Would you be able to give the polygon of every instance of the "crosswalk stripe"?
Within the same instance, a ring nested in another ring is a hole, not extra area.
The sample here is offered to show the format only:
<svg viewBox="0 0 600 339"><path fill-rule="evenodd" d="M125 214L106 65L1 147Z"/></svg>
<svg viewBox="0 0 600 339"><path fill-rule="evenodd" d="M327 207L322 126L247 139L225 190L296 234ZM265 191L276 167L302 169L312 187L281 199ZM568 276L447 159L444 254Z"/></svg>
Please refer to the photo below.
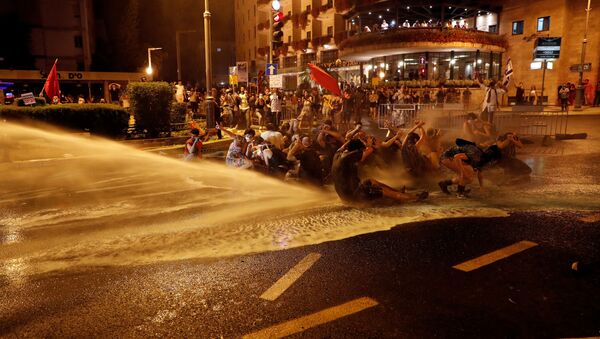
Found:
<svg viewBox="0 0 600 339"><path fill-rule="evenodd" d="M292 268L273 285L266 291L260 296L260 298L271 301L275 300L282 294L310 268L322 255L318 253L310 253L304 258L296 265Z"/></svg>
<svg viewBox="0 0 600 339"><path fill-rule="evenodd" d="M376 306L379 302L367 297L364 297L336 306L308 315L298 318L242 336L245 339L268 338L280 338L305 331L311 328L357 313L369 308Z"/></svg>
<svg viewBox="0 0 600 339"><path fill-rule="evenodd" d="M503 259L526 250L533 247L537 246L539 244L529 241L521 241L514 244L473 259L459 264L452 267L465 272L469 272Z"/></svg>

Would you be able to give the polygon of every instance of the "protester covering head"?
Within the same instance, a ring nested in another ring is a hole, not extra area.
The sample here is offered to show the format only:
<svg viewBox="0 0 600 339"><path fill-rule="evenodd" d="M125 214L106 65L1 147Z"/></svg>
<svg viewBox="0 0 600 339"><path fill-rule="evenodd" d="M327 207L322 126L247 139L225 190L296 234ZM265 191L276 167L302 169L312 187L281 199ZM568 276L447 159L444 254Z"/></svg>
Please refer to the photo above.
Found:
<svg viewBox="0 0 600 339"><path fill-rule="evenodd" d="M352 139L348 144L348 151L353 152L351 151L361 150L365 148L365 146L363 142L361 140L357 139Z"/></svg>

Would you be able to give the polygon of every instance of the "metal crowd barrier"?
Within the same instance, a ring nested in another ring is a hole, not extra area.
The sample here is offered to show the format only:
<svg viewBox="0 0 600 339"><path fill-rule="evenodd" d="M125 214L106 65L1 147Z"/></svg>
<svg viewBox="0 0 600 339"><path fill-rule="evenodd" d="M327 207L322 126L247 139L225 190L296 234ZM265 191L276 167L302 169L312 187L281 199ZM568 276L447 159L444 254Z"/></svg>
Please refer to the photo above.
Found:
<svg viewBox="0 0 600 339"><path fill-rule="evenodd" d="M379 105L378 118L378 126L380 129L393 128L405 128L413 125L415 120L416 120L417 114L420 108L418 104L383 104Z"/></svg>
<svg viewBox="0 0 600 339"><path fill-rule="evenodd" d="M509 131L513 131L520 135L527 136L555 136L558 134L566 134L568 123L568 112L552 111L545 111L543 112L496 112L494 119L497 131L502 132Z"/></svg>
<svg viewBox="0 0 600 339"><path fill-rule="evenodd" d="M393 128L411 128L417 120L425 121L428 127L441 129L458 130L462 129L467 115L470 111L463 109L458 105L414 104L410 105L404 104L384 104L379 106L378 127L382 129ZM556 111L532 112L514 112L496 111L494 117L495 130L500 133L511 131L523 136L555 136L559 134L566 134L568 123L568 113Z"/></svg>

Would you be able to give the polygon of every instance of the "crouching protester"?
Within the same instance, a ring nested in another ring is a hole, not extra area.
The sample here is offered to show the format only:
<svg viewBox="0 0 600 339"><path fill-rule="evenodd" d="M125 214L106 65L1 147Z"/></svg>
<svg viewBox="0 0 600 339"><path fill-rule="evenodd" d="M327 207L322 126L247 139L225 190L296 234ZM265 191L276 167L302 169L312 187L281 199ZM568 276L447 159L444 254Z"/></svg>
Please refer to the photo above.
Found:
<svg viewBox="0 0 600 339"><path fill-rule="evenodd" d="M470 191L466 189L466 185L473 183L475 177L477 177L480 187L483 188L483 178L482 171L484 167L501 159L501 150L496 144L483 149L478 147L475 143L461 139L456 139L456 146L451 147L444 151L440 158L442 165L446 167L455 173L455 177L438 183L443 193L450 194L449 187L453 185L457 185L457 197L465 197Z"/></svg>
<svg viewBox="0 0 600 339"><path fill-rule="evenodd" d="M200 130L197 128L193 128L191 131L191 137L186 142L184 149L184 161L192 161L197 159L200 160L202 159L202 138L200 135Z"/></svg>
<svg viewBox="0 0 600 339"><path fill-rule="evenodd" d="M244 150L246 149L248 144L252 139L255 135L255 131L250 128L245 130L243 135L239 135L232 132L228 130L221 125L217 125L217 129L221 130L230 137L233 138L226 156L226 162L227 166L235 168L244 169L249 169L253 167L252 161L246 157Z"/></svg>
<svg viewBox="0 0 600 339"><path fill-rule="evenodd" d="M336 153L334 158L332 170L332 176L336 192L343 201L351 203L367 203L380 202L387 198L397 202L403 202L420 201L428 198L428 192L422 192L415 195L399 191L373 179L365 179L361 181L359 174L359 165L364 162L373 151L371 145L367 146L360 139L351 139L344 144Z"/></svg>

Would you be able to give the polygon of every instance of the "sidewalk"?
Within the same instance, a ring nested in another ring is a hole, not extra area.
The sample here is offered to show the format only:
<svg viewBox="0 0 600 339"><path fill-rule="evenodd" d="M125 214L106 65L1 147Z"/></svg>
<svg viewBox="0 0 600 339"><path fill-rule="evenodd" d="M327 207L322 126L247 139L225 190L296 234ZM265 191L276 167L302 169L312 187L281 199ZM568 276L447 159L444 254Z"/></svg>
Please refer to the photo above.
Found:
<svg viewBox="0 0 600 339"><path fill-rule="evenodd" d="M580 110L575 110L571 105L568 112L569 116L600 116L600 107L585 106ZM554 105L545 106L543 111L558 112L560 111L560 106ZM503 106L499 109L502 111L510 112L514 106Z"/></svg>

